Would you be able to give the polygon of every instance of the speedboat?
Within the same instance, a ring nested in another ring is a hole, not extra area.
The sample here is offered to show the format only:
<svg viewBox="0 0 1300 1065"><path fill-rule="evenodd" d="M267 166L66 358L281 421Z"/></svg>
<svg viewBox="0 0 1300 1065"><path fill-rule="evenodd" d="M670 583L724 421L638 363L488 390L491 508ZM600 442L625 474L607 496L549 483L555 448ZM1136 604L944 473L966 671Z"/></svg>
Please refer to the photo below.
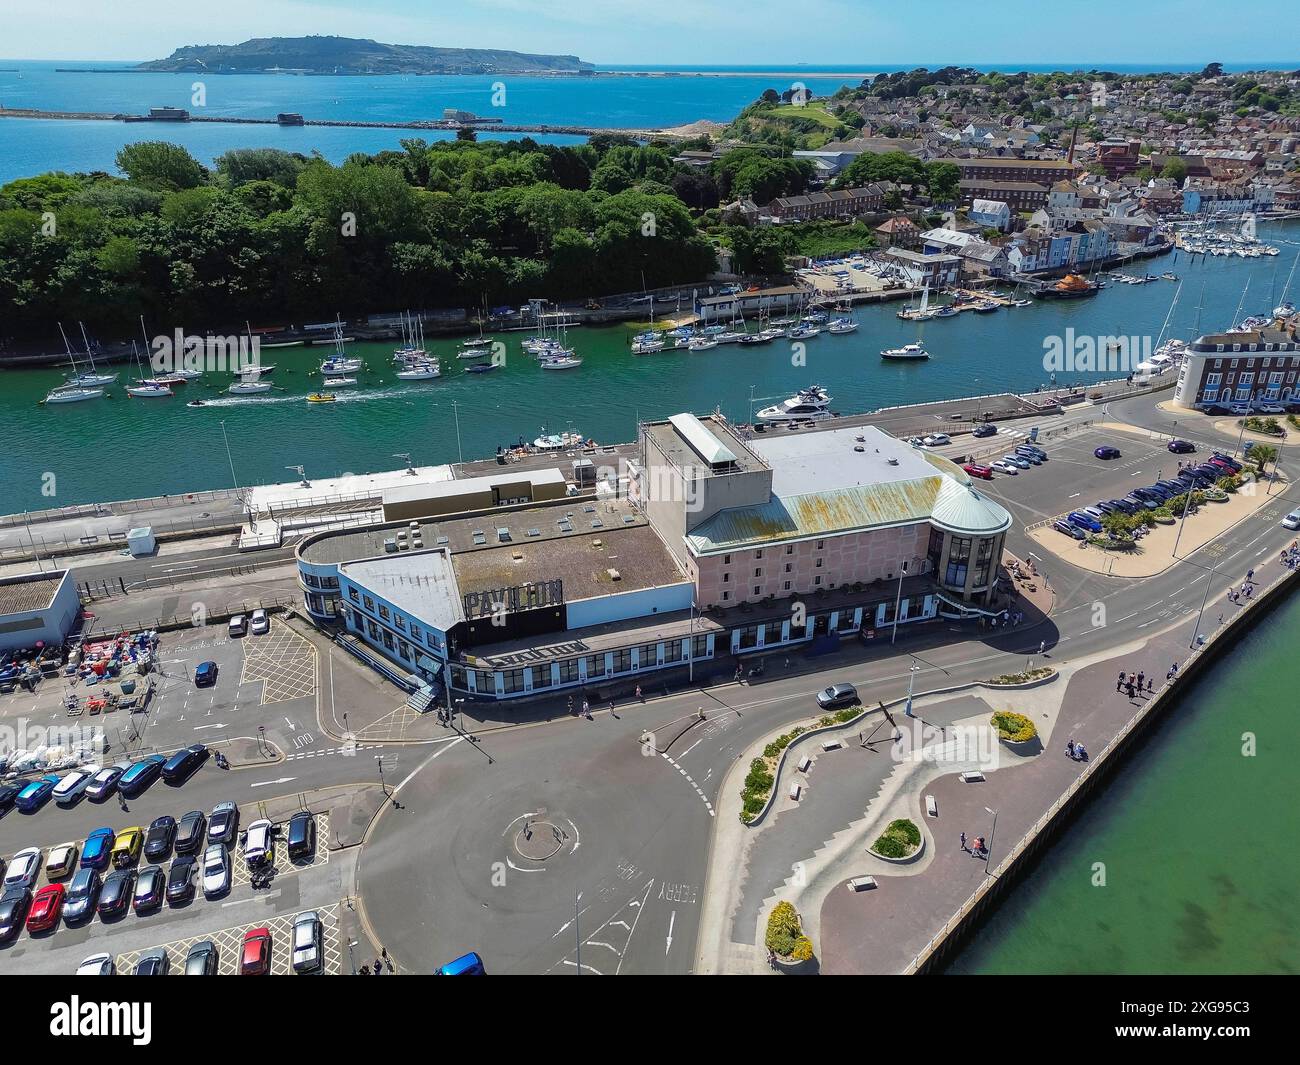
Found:
<svg viewBox="0 0 1300 1065"><path fill-rule="evenodd" d="M127 388L126 392L129 397L140 398L154 398L169 397L174 395L172 389L158 380L146 379L140 381L135 385Z"/></svg>
<svg viewBox="0 0 1300 1065"><path fill-rule="evenodd" d="M465 373L482 374L496 369L498 364L494 362L488 362L477 364L466 367Z"/></svg>
<svg viewBox="0 0 1300 1065"><path fill-rule="evenodd" d="M44 403L66 403L83 401L104 397L104 391L102 387L63 387L52 390L46 397Z"/></svg>
<svg viewBox="0 0 1300 1065"><path fill-rule="evenodd" d="M824 387L817 385L811 385L778 404L759 410L755 417L762 422L778 422L790 420L819 420L833 416L829 409L831 398Z"/></svg>
<svg viewBox="0 0 1300 1065"><path fill-rule="evenodd" d="M331 393L314 392L307 395L307 402L313 404L322 404L335 402L337 397Z"/></svg>
<svg viewBox="0 0 1300 1065"><path fill-rule="evenodd" d="M886 349L880 352L882 358L890 360L920 360L930 358L929 354L920 343L910 343L901 347L892 349Z"/></svg>
<svg viewBox="0 0 1300 1065"><path fill-rule="evenodd" d="M851 333L857 330L859 325L853 318L841 317L830 321L827 327L829 333L834 334L846 334Z"/></svg>

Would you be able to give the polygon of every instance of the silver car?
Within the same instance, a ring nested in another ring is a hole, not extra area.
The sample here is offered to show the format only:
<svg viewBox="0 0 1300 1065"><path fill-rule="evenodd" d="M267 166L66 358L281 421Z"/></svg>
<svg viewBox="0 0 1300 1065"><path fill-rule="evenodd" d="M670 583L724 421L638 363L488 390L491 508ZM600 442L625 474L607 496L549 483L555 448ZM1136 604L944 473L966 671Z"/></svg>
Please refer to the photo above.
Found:
<svg viewBox="0 0 1300 1065"><path fill-rule="evenodd" d="M296 973L320 972L323 960L323 927L318 912L308 911L298 915L294 920L293 934L292 967Z"/></svg>
<svg viewBox="0 0 1300 1065"><path fill-rule="evenodd" d="M15 888L33 889L40 872L43 860L43 851L39 848L27 848L14 855L9 864L3 883L4 890Z"/></svg>
<svg viewBox="0 0 1300 1065"><path fill-rule="evenodd" d="M210 899L225 895L231 888L231 863L229 853L223 844L210 844L205 851L202 869L204 897Z"/></svg>
<svg viewBox="0 0 1300 1065"><path fill-rule="evenodd" d="M1030 469L1031 463L1018 455L1008 454L1001 460L1019 469Z"/></svg>

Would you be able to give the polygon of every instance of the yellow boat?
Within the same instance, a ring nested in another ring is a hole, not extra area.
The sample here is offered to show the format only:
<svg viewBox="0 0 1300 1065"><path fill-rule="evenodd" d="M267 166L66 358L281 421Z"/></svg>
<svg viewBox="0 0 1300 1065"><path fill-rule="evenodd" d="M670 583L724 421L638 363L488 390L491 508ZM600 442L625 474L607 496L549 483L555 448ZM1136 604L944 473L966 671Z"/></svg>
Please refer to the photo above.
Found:
<svg viewBox="0 0 1300 1065"><path fill-rule="evenodd" d="M336 401L336 396L331 393L326 393L314 392L307 396L308 403L331 403Z"/></svg>

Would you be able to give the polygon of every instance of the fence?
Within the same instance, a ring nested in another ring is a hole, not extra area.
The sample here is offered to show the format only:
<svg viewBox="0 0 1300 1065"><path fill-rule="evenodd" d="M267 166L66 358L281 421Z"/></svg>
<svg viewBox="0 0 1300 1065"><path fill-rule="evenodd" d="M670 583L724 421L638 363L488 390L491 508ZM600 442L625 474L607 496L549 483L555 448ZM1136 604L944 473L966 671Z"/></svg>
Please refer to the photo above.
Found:
<svg viewBox="0 0 1300 1065"><path fill-rule="evenodd" d="M116 501L107 503L73 505L66 507L4 515L0 515L0 528L90 517L104 517L175 505L196 505L221 499L242 498L245 490L218 489Z"/></svg>
<svg viewBox="0 0 1300 1065"><path fill-rule="evenodd" d="M193 616L189 614L175 614L148 619L139 619L127 622L115 620L109 621L92 616L86 620L80 631L69 636L69 641L78 640L82 641L109 638L124 633L173 630L183 628L197 627ZM228 604L221 608L207 612L204 616L204 624L227 619L240 614L248 614L257 609L293 613L298 605L298 599L275 597L270 599L245 600L236 605Z"/></svg>
<svg viewBox="0 0 1300 1065"><path fill-rule="evenodd" d="M82 582L78 585L83 603L91 602L128 595L134 592L143 592L162 587L173 588L191 583L198 579L233 577L279 566L288 568L293 566L293 560L284 558L256 560L240 565L200 571L192 570L129 582L122 578Z"/></svg>

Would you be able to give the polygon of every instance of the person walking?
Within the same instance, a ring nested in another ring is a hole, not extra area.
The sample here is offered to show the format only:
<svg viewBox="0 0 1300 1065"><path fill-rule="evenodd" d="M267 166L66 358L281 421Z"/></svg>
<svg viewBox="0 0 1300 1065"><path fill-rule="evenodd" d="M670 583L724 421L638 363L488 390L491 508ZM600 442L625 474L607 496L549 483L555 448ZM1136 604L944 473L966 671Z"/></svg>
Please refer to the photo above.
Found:
<svg viewBox="0 0 1300 1065"><path fill-rule="evenodd" d="M968 851L967 837L966 833L962 831L959 838L960 847L963 852Z"/></svg>
<svg viewBox="0 0 1300 1065"><path fill-rule="evenodd" d="M1124 670L1120 670L1118 674L1116 692L1119 692L1123 690L1126 674Z"/></svg>
<svg viewBox="0 0 1300 1065"><path fill-rule="evenodd" d="M1152 679L1148 677L1147 682L1147 693L1152 694L1154 690L1154 683Z"/></svg>
<svg viewBox="0 0 1300 1065"><path fill-rule="evenodd" d="M1046 644L1045 639L1040 641L1040 644L1038 653L1041 657L1045 655Z"/></svg>
<svg viewBox="0 0 1300 1065"><path fill-rule="evenodd" d="M1144 682L1145 680L1145 673L1141 671L1137 673L1136 686L1139 692L1143 690L1145 686Z"/></svg>
<svg viewBox="0 0 1300 1065"><path fill-rule="evenodd" d="M590 719L591 715L590 708L588 700L584 698L582 705L582 712L584 716Z"/></svg>
<svg viewBox="0 0 1300 1065"><path fill-rule="evenodd" d="M1066 745L1066 754L1073 760L1075 757L1075 746L1074 742L1071 738Z"/></svg>

